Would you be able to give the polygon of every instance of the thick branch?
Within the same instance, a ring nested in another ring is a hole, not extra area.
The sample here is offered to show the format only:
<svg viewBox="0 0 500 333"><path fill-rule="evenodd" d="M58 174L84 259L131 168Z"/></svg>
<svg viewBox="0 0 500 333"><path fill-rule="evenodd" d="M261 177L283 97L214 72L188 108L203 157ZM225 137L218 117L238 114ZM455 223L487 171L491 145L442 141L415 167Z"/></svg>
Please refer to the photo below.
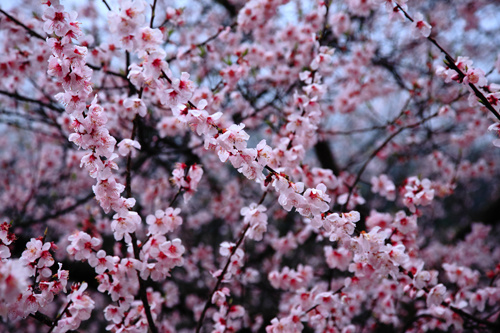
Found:
<svg viewBox="0 0 500 333"><path fill-rule="evenodd" d="M227 0L215 0L215 2L221 5L227 10L231 17L236 17L236 16L238 12L236 6Z"/></svg>
<svg viewBox="0 0 500 333"><path fill-rule="evenodd" d="M315 144L314 149L318 159L320 163L323 168L332 170L335 175L339 175L340 170L334 158L328 141L320 141Z"/></svg>

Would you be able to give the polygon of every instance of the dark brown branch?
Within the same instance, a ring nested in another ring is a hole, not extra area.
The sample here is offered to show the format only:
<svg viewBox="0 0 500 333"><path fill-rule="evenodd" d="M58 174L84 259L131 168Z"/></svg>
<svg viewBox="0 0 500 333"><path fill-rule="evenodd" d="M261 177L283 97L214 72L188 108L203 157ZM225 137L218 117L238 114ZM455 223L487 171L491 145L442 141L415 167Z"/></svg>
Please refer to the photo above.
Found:
<svg viewBox="0 0 500 333"><path fill-rule="evenodd" d="M231 17L236 17L238 11L235 5L233 5L230 1L226 0L213 0L217 3L221 5L227 10Z"/></svg>
<svg viewBox="0 0 500 333"><path fill-rule="evenodd" d="M158 0L154 0L152 7L151 5L152 11L150 23L150 28L153 28L153 25L155 16L155 12L157 1Z"/></svg>
<svg viewBox="0 0 500 333"><path fill-rule="evenodd" d="M236 244L232 249L227 261L222 271L217 280L217 282L206 302L197 324L196 333L200 332L203 322L205 316L207 311L210 306L214 293L218 290L227 271L231 262L232 257L243 241L248 230L251 224L247 224L242 232L242 233Z"/></svg>
<svg viewBox="0 0 500 333"><path fill-rule="evenodd" d="M106 0L102 0L105 5L110 12L112 10L110 6L109 5Z"/></svg>
<svg viewBox="0 0 500 333"><path fill-rule="evenodd" d="M349 192L348 195L347 200L342 209L342 212L347 206L352 195L354 189L360 180L363 173L368 165L373 159L388 143L392 141L392 139L405 130L410 128L414 128L419 126L427 121L432 118L436 117L439 113L435 113L418 122L400 128L395 132L385 139L384 142L375 149L361 168L358 172L354 182L349 188Z"/></svg>
<svg viewBox="0 0 500 333"><path fill-rule="evenodd" d="M139 271L137 271L137 275L139 283L139 295L144 307L144 309L148 323L148 325L152 333L158 333L158 329L155 325L154 320L152 316L151 309L147 296L145 281L141 277ZM131 158L132 152L130 152L127 157L126 178L125 191L128 198L132 198L131 183ZM141 261L140 254L140 250L138 244L138 240L135 232L131 234L131 238L133 249L135 259ZM133 121L133 127L130 139L134 140L138 126L139 121L139 117L137 114ZM129 80L129 96L136 92L135 86L132 85ZM127 68L127 74L130 61L130 54L127 50L126 54Z"/></svg>
<svg viewBox="0 0 500 333"><path fill-rule="evenodd" d="M116 72L108 70L105 70L104 73L118 77L122 78L123 79L127 80L127 76L123 74ZM99 71L103 69L103 68L98 66L87 63L86 65L92 69L94 70L98 70Z"/></svg>
<svg viewBox="0 0 500 333"><path fill-rule="evenodd" d="M152 333L158 333L158 329L155 325L151 312L151 310L147 296L146 285L145 287L145 282L140 276L140 274L137 270L137 274L139 283L139 295L143 304L149 327ZM134 254L135 259L140 260L140 251L139 247L137 243L138 241L134 232L131 235Z"/></svg>
<svg viewBox="0 0 500 333"><path fill-rule="evenodd" d="M16 24L22 27L31 35L44 41L46 40L46 39L35 31L28 27L18 20L4 11L5 10L0 9L0 12L5 15L8 19L12 21Z"/></svg>
<svg viewBox="0 0 500 333"><path fill-rule="evenodd" d="M29 220L23 221L23 225L30 224L38 223L39 222L43 222L50 219L56 218L60 216L68 213L72 211L89 200L94 197L94 193L92 192L87 195L87 196L76 201L73 205L51 214L48 214L38 219L33 220Z"/></svg>
<svg viewBox="0 0 500 333"><path fill-rule="evenodd" d="M445 319L433 316L434 315L426 314L422 314L416 316L411 320L407 322L407 323L404 327L401 332L407 332L413 325L415 323L420 319L424 318L428 318L437 320L441 322L445 322Z"/></svg>
<svg viewBox="0 0 500 333"><path fill-rule="evenodd" d="M194 50L200 47L202 47L209 43L211 41L215 39L219 36L221 32L223 32L225 28L221 27L220 27L217 33L208 38L204 41L200 43L192 45L190 49L183 53L183 56L189 54ZM177 59L177 55L175 55L166 60L168 62ZM236 26L236 23L233 23L230 27L232 28Z"/></svg>
<svg viewBox="0 0 500 333"><path fill-rule="evenodd" d="M334 158L328 141L320 141L315 144L314 149L317 157L322 167L323 168L332 170L335 175L339 175L340 170Z"/></svg>
<svg viewBox="0 0 500 333"><path fill-rule="evenodd" d="M61 313L56 317L55 321L54 321L52 326L47 333L51 333L57 326L57 325L59 321L63 316L68 309L69 307L72 303L72 301L70 300L65 307Z"/></svg>
<svg viewBox="0 0 500 333"><path fill-rule="evenodd" d="M39 312L35 312L34 314L30 314L29 316L48 326L52 327L53 323L53 321L47 316L46 315Z"/></svg>
<svg viewBox="0 0 500 333"><path fill-rule="evenodd" d="M467 76L460 70L456 64L456 60L436 41L433 37L429 36L430 37L425 37L433 44L444 54L447 61L448 66L450 67L458 73L461 79L461 80ZM468 83L469 86L473 91L477 98L478 97L481 103L500 121L500 115L495 109L484 95L473 83ZM402 11L405 17L412 22L414 22L414 19L398 4L396 4L397 8Z"/></svg>
<svg viewBox="0 0 500 333"><path fill-rule="evenodd" d="M446 306L447 307L455 313L459 315L463 318L465 318L474 322L478 324L486 326L491 329L494 329L496 333L497 332L499 331L495 330L499 328L497 324L478 318L460 309L450 305L443 303L442 305Z"/></svg>
<svg viewBox="0 0 500 333"><path fill-rule="evenodd" d="M132 197L131 188L131 158L132 152L130 152L127 157L126 176L125 193L126 191L127 198L131 198ZM132 133L130 139L134 140L137 127L137 124L139 120L137 114L133 121L133 126Z"/></svg>
<svg viewBox="0 0 500 333"><path fill-rule="evenodd" d="M62 137L57 136L53 133L51 133L32 128L31 125L22 124L17 122L3 119L0 119L0 123L6 124L7 125L21 130L25 130L31 132L43 135L54 138L60 139Z"/></svg>
<svg viewBox="0 0 500 333"><path fill-rule="evenodd" d="M383 68L390 72L393 77L398 85L399 86L403 89L408 90L408 89L405 85L404 81L401 76L396 69L396 68L397 67L386 58L378 57L371 60L372 64Z"/></svg>
<svg viewBox="0 0 500 333"><path fill-rule="evenodd" d="M37 311L33 314L30 314L29 316L37 320L41 323L45 324L47 326L52 327L52 326L54 323L48 316ZM79 333L79 331L74 330L70 330L69 333Z"/></svg>
<svg viewBox="0 0 500 333"><path fill-rule="evenodd" d="M0 90L0 94L22 101L37 104L41 106L46 107L55 111L62 113L64 110L55 106L54 105L45 103L35 99L20 95L18 93L14 93Z"/></svg>
<svg viewBox="0 0 500 333"><path fill-rule="evenodd" d="M180 187L173 198L172 199L169 204L169 208L170 207L175 203L176 199L177 199L184 188L182 187Z"/></svg>

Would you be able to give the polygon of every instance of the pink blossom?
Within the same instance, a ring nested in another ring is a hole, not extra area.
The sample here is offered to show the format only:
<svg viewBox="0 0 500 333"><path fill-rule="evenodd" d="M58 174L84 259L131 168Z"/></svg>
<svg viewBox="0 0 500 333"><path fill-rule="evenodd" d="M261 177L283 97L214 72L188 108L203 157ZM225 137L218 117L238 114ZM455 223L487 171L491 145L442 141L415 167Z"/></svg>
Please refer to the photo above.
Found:
<svg viewBox="0 0 500 333"><path fill-rule="evenodd" d="M348 249L342 248L335 250L330 246L325 246L324 249L327 264L331 268L337 268L343 271L347 269L352 259L352 254Z"/></svg>
<svg viewBox="0 0 500 333"><path fill-rule="evenodd" d="M135 157L136 153L136 149L140 150L141 146L137 141L128 139L124 139L117 144L118 148L118 152L123 156L127 156L129 153L133 157Z"/></svg>
<svg viewBox="0 0 500 333"><path fill-rule="evenodd" d="M468 68L465 74L465 78L463 79L463 83L466 84L473 84L480 87L485 86L487 83L487 79L486 79L484 71L479 68Z"/></svg>
<svg viewBox="0 0 500 333"><path fill-rule="evenodd" d="M182 209L169 207L165 211L161 210L157 210L154 216L150 215L146 217L146 222L149 226L149 230L150 234L163 234L174 231L178 227L182 224L182 219L179 215Z"/></svg>
<svg viewBox="0 0 500 333"><path fill-rule="evenodd" d="M500 123L497 123L490 125L488 128L489 131L496 131L497 135L498 136L500 137L500 127ZM493 140L493 145L497 146L495 147L500 147L500 138Z"/></svg>
<svg viewBox="0 0 500 333"><path fill-rule="evenodd" d="M159 29L152 29L148 27L144 27L139 29L138 34L139 35L138 42L138 47L143 50L148 51L154 50L162 43L163 35Z"/></svg>
<svg viewBox="0 0 500 333"><path fill-rule="evenodd" d="M55 33L57 35L61 37L65 36L69 29L69 14L64 11L64 7L60 5L57 5L46 8L43 15L43 19L45 20L44 27L45 32L49 34Z"/></svg>
<svg viewBox="0 0 500 333"><path fill-rule="evenodd" d="M442 284L438 284L438 285L432 288L427 296L427 298L426 303L428 307L440 305L443 301L445 296L446 291L446 287Z"/></svg>
<svg viewBox="0 0 500 333"><path fill-rule="evenodd" d="M244 222L250 224L249 232L248 237L257 241L262 240L263 233L267 231L267 216L264 212L267 210L264 206L253 203L248 207L243 207L240 212L241 215L244 216Z"/></svg>
<svg viewBox="0 0 500 333"><path fill-rule="evenodd" d="M347 13L341 12L339 12L332 15L330 20L330 24L332 28L334 35L338 37L343 34L347 32L351 29L351 24L350 17Z"/></svg>
<svg viewBox="0 0 500 333"><path fill-rule="evenodd" d="M111 270L114 266L115 262L115 258L106 255L106 252L103 250L99 250L98 252L94 254L94 253L91 254L89 259L88 260L90 266L95 268L97 274L101 274L105 272L107 270Z"/></svg>
<svg viewBox="0 0 500 333"><path fill-rule="evenodd" d="M136 115L138 115L142 117L145 117L147 113L147 109L142 99L133 96L127 98L123 101L123 105L125 109L126 113L126 117L130 120L133 120Z"/></svg>
<svg viewBox="0 0 500 333"><path fill-rule="evenodd" d="M414 16L414 20L413 27L415 32L420 35L424 37L429 37L431 32L432 26L431 28L430 24L425 21L424 20L423 15L420 13L416 13Z"/></svg>
<svg viewBox="0 0 500 333"><path fill-rule="evenodd" d="M92 251L99 249L102 242L101 240L95 237L92 237L88 234L84 232L78 231L68 237L68 239L71 243L67 248L68 253L75 257L76 260L88 259L91 255Z"/></svg>
<svg viewBox="0 0 500 333"><path fill-rule="evenodd" d="M42 248L43 244L41 240L37 239L32 239L31 241L26 244L26 250L22 252L22 256L21 258L27 263L33 262L39 258L41 258L40 257L42 253Z"/></svg>
<svg viewBox="0 0 500 333"><path fill-rule="evenodd" d="M141 217L137 213L132 211L129 211L123 216L116 214L113 216L113 220L111 224L111 227L114 233L115 240L121 240L124 236L128 239L129 234L134 233L141 222Z"/></svg>
<svg viewBox="0 0 500 333"><path fill-rule="evenodd" d="M387 198L387 200L395 200L396 194L396 188L393 182L389 179L387 175L383 174L378 177L372 177L371 181L372 187L372 192L377 193L378 193L382 196Z"/></svg>

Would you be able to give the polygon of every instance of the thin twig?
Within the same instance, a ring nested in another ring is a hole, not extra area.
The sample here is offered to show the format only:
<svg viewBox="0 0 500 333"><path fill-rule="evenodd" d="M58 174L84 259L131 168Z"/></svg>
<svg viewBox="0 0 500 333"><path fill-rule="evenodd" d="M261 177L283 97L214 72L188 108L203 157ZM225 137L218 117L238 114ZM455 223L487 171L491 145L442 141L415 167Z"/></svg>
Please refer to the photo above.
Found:
<svg viewBox="0 0 500 333"><path fill-rule="evenodd" d="M155 325L151 312L151 310L147 296L146 287L144 281L140 276L139 270L137 273L139 284L139 294L144 307L144 309L148 323L148 325L152 333L158 333L158 329ZM137 243L138 241L134 232L131 235L134 254L135 259L140 260L140 250Z"/></svg>
<svg viewBox="0 0 500 333"><path fill-rule="evenodd" d="M499 328L497 324L478 318L460 309L445 303L441 304L449 308L450 310L464 318L466 318L472 321L477 323L488 327L492 329L497 329Z"/></svg>
<svg viewBox="0 0 500 333"><path fill-rule="evenodd" d="M14 93L6 91L0 90L0 94L11 97L18 100L26 102L38 104L38 105L43 106L58 112L62 113L64 110L55 106L54 105L45 103L35 99L20 95L19 94L14 92Z"/></svg>
<svg viewBox="0 0 500 333"><path fill-rule="evenodd" d="M68 309L71 304L72 304L72 300L70 300L65 307L61 313L57 316L52 325L52 326L47 333L51 333L57 326L58 322L62 317Z"/></svg>
<svg viewBox="0 0 500 333"><path fill-rule="evenodd" d="M444 54L449 66L458 73L461 79L465 78L466 76L455 63L457 61L431 36L425 37L440 50ZM472 89L474 93L479 99L484 106L500 121L500 115L495 109L484 95L474 84L469 82L468 85ZM402 11L405 17L412 22L414 22L414 20L399 4L395 4L397 8Z"/></svg>
<svg viewBox="0 0 500 333"><path fill-rule="evenodd" d="M210 306L213 295L218 290L227 271L231 262L232 257L243 241L248 230L251 224L247 224L242 232L242 233L236 244L232 249L227 261L221 273L218 278L217 282L206 302L197 325L196 333L200 332L203 322L205 316L207 311Z"/></svg>
<svg viewBox="0 0 500 333"><path fill-rule="evenodd" d="M184 187L181 186L178 190L175 195L172 199L169 204L169 208L170 207L175 203L176 199L177 199L184 188Z"/></svg>
<svg viewBox="0 0 500 333"><path fill-rule="evenodd" d="M155 16L155 12L157 1L158 0L154 0L152 7L151 5L152 11L150 23L150 28L153 28L153 24Z"/></svg>
<svg viewBox="0 0 500 333"><path fill-rule="evenodd" d="M183 56L189 54L194 50L200 47L202 47L209 43L211 41L217 38L225 29L224 27L220 27L217 33L208 38L204 41L200 43L196 44L193 44L190 49L189 49L182 54ZM166 60L168 62L177 59L177 55L175 55ZM232 28L236 26L236 23L233 23L230 27Z"/></svg>
<svg viewBox="0 0 500 333"><path fill-rule="evenodd" d="M108 70L105 70L104 73L118 77L122 78L123 79L127 80L127 76L123 74L116 72ZM103 69L102 65L101 67L87 63L86 65L92 69L95 70L101 70Z"/></svg>
<svg viewBox="0 0 500 333"><path fill-rule="evenodd" d="M436 117L439 113L435 113L418 122L400 128L395 132L385 139L384 142L375 149L366 161L358 172L354 182L349 188L349 191L346 203L342 206L342 212L347 206L352 195L353 191L357 184L360 180L363 173L369 164L373 159L388 143L392 141L392 139L402 132L407 129L412 128L419 126L430 119Z"/></svg>
<svg viewBox="0 0 500 333"><path fill-rule="evenodd" d="M111 7L109 5L106 0L102 0L105 5L109 11L112 11Z"/></svg>
<svg viewBox="0 0 500 333"><path fill-rule="evenodd" d="M68 213L72 211L81 205L89 200L94 197L94 193L92 192L86 196L78 200L72 205L65 208L54 213L48 214L38 219L32 220L27 220L23 221L23 225L30 224L32 224L40 222L44 222L50 219L52 219Z"/></svg>

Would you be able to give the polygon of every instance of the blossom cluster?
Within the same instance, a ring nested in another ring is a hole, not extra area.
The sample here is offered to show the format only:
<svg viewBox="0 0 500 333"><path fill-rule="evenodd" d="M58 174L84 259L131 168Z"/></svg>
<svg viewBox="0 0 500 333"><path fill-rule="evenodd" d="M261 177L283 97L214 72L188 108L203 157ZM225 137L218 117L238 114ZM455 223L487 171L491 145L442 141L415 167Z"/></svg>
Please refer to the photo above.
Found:
<svg viewBox="0 0 500 333"><path fill-rule="evenodd" d="M406 179L404 188L402 189L403 195L403 201L406 207L414 214L416 210L416 206L425 206L430 204L434 197L434 189L432 189L432 183L429 179L425 179L421 180L416 177L411 177Z"/></svg>
<svg viewBox="0 0 500 333"><path fill-rule="evenodd" d="M121 196L125 188L113 175L113 170L119 168L114 160L119 156L114 153L116 140L106 127L107 117L102 107L97 102L97 94L89 107L85 104L92 91L91 80L92 70L86 65L87 47L74 45L73 40L81 36L82 32L76 17L76 13L68 14L61 5L48 3L44 16L45 21L44 28L47 33L54 33L56 37L49 38L47 42L52 47L52 54L49 60L49 66L48 73L54 76L63 83L64 93L58 93L55 97L66 106L66 112L72 116L72 127L76 133L70 134L69 139L79 147L88 151L81 161L81 166L85 167L91 176L97 180L97 184L92 187L96 198L106 213L112 210L117 213L111 226L115 234L115 238L119 240L135 231L140 220L138 214L128 210L134 206L135 201L132 197L128 199ZM122 140L119 153L124 153L125 147Z"/></svg>
<svg viewBox="0 0 500 333"><path fill-rule="evenodd" d="M494 39L478 48L481 38L490 35L489 26L478 22L500 6L486 1L470 3L393 0L304 1L292 2L286 0L208 1L179 8L161 1L129 0L78 3L70 13L58 0L44 0L36 10L29 0L21 0L26 6L0 12L0 34L4 39L0 60L0 128L8 128L0 140L0 317L0 330L47 331L174 332L313 332L438 331L498 330L500 291L500 256L496 210L498 199L498 151L490 148L487 128L499 135L500 128L487 117L498 114L500 56L488 74L473 64L487 63L499 47Z"/></svg>
<svg viewBox="0 0 500 333"><path fill-rule="evenodd" d="M54 300L55 295L66 291L69 275L68 271L62 269L62 263L58 264L57 274L53 274L51 267L56 263L51 253L58 248L51 242L44 242L43 237L37 239L33 238L26 244L26 248L22 253L20 259L14 260L0 261L0 284L2 292L0 311L1 316L5 319L17 320L32 315L49 304ZM94 306L90 305L80 308L90 312ZM75 323L79 323L77 319L71 321ZM9 255L2 259L10 258L10 253ZM58 331L65 332L70 329Z"/></svg>
<svg viewBox="0 0 500 333"><path fill-rule="evenodd" d="M185 164L179 163L172 173L171 181L178 189L183 191L183 197L186 203L191 198L196 191L199 183L203 175L203 170L202 166L195 164L191 165L188 170Z"/></svg>

